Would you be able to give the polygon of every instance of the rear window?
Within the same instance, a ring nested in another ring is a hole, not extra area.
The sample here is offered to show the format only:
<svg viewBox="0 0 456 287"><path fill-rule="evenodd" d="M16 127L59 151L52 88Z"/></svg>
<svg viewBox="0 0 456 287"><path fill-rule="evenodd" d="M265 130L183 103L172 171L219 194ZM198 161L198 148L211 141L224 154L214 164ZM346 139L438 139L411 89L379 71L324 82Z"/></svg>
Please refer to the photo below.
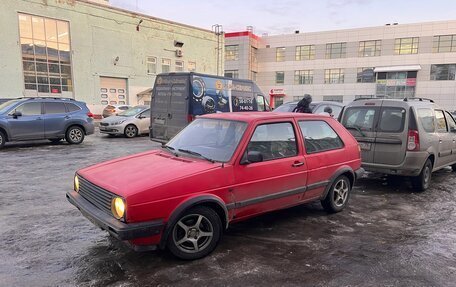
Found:
<svg viewBox="0 0 456 287"><path fill-rule="evenodd" d="M71 112L77 111L81 109L79 106L75 105L76 104L65 103L65 105L70 113Z"/></svg>
<svg viewBox="0 0 456 287"><path fill-rule="evenodd" d="M423 128L426 132L434 132L435 130L435 118L431 109L423 108L419 109L418 110L418 115L419 121L420 121Z"/></svg>
<svg viewBox="0 0 456 287"><path fill-rule="evenodd" d="M374 131L374 119L378 108L370 107L350 107L352 108L347 108L343 116L342 123L345 127L350 128L355 128L360 129L366 131Z"/></svg>
<svg viewBox="0 0 456 287"><path fill-rule="evenodd" d="M305 147L308 154L320 152L337 149L343 148L343 142L337 134L326 122L322 121L299 121L299 126L303 136L305 140Z"/></svg>
<svg viewBox="0 0 456 287"><path fill-rule="evenodd" d="M406 111L402 108L389 107L385 107L383 108L382 109L381 116L379 124L379 131L386 132L402 132L404 127Z"/></svg>

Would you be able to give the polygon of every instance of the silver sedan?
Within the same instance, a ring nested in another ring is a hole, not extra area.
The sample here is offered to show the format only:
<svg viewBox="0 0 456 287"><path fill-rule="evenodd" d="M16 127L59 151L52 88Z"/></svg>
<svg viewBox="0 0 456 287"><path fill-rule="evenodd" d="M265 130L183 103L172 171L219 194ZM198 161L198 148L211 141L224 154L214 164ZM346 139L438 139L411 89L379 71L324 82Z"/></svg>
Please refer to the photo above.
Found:
<svg viewBox="0 0 456 287"><path fill-rule="evenodd" d="M123 135L128 138L132 138L137 136L141 134L149 134L150 118L150 108L147 106L135 106L121 113L116 116L112 116L104 119L100 122L100 133L112 135Z"/></svg>

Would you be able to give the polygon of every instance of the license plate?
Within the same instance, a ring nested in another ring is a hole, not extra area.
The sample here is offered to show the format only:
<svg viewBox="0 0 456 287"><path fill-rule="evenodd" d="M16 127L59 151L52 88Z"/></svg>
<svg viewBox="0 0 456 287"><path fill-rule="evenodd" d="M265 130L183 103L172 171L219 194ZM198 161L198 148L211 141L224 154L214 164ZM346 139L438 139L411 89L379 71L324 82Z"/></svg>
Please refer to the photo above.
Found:
<svg viewBox="0 0 456 287"><path fill-rule="evenodd" d="M371 148L371 143L363 142L359 142L359 143L361 150L365 150L369 151Z"/></svg>
<svg viewBox="0 0 456 287"><path fill-rule="evenodd" d="M161 119L154 119L154 123L157 124L165 125L163 124L165 124L165 120Z"/></svg>

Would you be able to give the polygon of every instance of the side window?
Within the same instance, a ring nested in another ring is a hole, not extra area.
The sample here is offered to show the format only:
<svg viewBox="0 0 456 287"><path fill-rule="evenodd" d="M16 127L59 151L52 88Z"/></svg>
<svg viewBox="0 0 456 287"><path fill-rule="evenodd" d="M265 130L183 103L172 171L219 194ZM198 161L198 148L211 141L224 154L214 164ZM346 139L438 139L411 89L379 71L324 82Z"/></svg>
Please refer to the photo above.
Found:
<svg viewBox="0 0 456 287"><path fill-rule="evenodd" d="M431 109L421 108L422 109L418 109L418 117L424 130L427 132L434 132L435 130L435 118Z"/></svg>
<svg viewBox="0 0 456 287"><path fill-rule="evenodd" d="M338 119L339 116L341 111L342 111L342 107L341 106L333 105L331 106L332 110L332 114L335 119Z"/></svg>
<svg viewBox="0 0 456 287"><path fill-rule="evenodd" d="M118 108L121 110L126 110L130 108L127 106L122 106Z"/></svg>
<svg viewBox="0 0 456 287"><path fill-rule="evenodd" d="M337 134L326 122L322 121L299 121L299 126L303 136L305 140L305 147L308 154L343 148L343 142Z"/></svg>
<svg viewBox="0 0 456 287"><path fill-rule="evenodd" d="M257 101L258 107L258 111L264 111L266 110L265 105L265 101L263 96L261 95L257 95Z"/></svg>
<svg viewBox="0 0 456 287"><path fill-rule="evenodd" d="M22 116L26 116L41 115L41 103L39 102L35 102L31 103L26 103L20 106L15 109L16 112L21 112L22 114Z"/></svg>
<svg viewBox="0 0 456 287"><path fill-rule="evenodd" d="M446 121L447 121L450 133L451 132L456 132L456 123L453 117L447 112L445 112Z"/></svg>
<svg viewBox="0 0 456 287"><path fill-rule="evenodd" d="M264 161L295 156L298 152L295 134L292 123L274 123L272 124L265 124L257 126L253 135L247 147L247 151L257 151L262 153Z"/></svg>
<svg viewBox="0 0 456 287"><path fill-rule="evenodd" d="M66 111L64 103L58 102L45 102L44 104L45 110L45 114L62 114L66 113Z"/></svg>
<svg viewBox="0 0 456 287"><path fill-rule="evenodd" d="M381 116L379 126L379 131L396 133L398 132L402 132L404 127L405 119L405 115L406 113L404 109L402 108L384 107L386 108L382 108Z"/></svg>
<svg viewBox="0 0 456 287"><path fill-rule="evenodd" d="M139 115L142 117L146 118L150 118L150 110L147 110L143 112Z"/></svg>
<svg viewBox="0 0 456 287"><path fill-rule="evenodd" d="M437 131L438 132L448 132L445 119L443 111L439 110L435 110L436 123Z"/></svg>
<svg viewBox="0 0 456 287"><path fill-rule="evenodd" d="M65 105L69 112L73 112L76 111L81 110L81 108L74 104L66 103L65 104Z"/></svg>
<svg viewBox="0 0 456 287"><path fill-rule="evenodd" d="M358 107L348 108L344 114L342 122L343 125L348 128L353 127L368 131L373 131L373 127L375 115L377 109L372 108Z"/></svg>

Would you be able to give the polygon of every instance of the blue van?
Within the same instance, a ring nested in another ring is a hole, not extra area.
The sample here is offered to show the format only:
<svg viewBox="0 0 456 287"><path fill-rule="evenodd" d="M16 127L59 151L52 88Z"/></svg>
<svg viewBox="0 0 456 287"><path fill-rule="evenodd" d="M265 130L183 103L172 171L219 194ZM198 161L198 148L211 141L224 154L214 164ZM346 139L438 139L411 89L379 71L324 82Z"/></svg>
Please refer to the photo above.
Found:
<svg viewBox="0 0 456 287"><path fill-rule="evenodd" d="M173 137L197 116L210 113L231 112L258 111L271 111L265 96L253 81L247 80L236 79L190 72L191 73L169 73L159 74L156 79L152 92L151 105L151 114L150 137L153 140L163 142L167 141Z"/></svg>

